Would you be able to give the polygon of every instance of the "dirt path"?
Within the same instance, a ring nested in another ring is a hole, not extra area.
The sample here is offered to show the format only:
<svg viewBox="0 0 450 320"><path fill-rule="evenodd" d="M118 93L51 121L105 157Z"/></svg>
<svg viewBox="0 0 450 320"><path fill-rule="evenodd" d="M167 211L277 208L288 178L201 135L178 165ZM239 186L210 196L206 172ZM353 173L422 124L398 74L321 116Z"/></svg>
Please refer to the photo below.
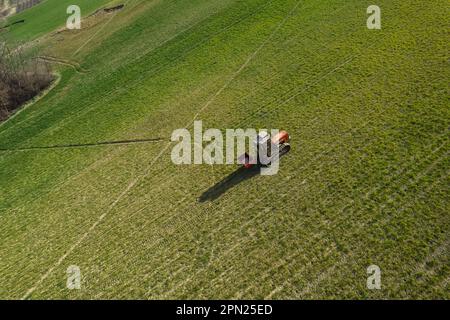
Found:
<svg viewBox="0 0 450 320"><path fill-rule="evenodd" d="M38 56L37 59L48 62L68 66L74 68L76 72L83 74L89 73L88 72L88 70L82 68L79 63L75 62L75 61L63 59L55 57L49 56Z"/></svg>

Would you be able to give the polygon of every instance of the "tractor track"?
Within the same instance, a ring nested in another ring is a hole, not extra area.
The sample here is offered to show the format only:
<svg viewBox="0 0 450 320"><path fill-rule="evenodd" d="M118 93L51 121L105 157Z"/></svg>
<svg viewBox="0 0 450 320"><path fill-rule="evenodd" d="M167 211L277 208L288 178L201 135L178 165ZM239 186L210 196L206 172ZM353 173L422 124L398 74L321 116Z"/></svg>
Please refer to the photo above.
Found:
<svg viewBox="0 0 450 320"><path fill-rule="evenodd" d="M72 67L77 73L84 74L88 73L89 71L81 67L80 64L74 61L59 58L50 56L38 56L37 59L40 60L51 63L54 63L67 66Z"/></svg>
<svg viewBox="0 0 450 320"><path fill-rule="evenodd" d="M0 148L0 152L28 151L33 150L63 149L77 148L96 147L100 146L123 145L127 145L144 143L148 143L166 141L166 139L162 138L149 138L147 139L138 139L124 140L108 141L88 143L70 144L57 145L43 146L35 146L19 148Z"/></svg>

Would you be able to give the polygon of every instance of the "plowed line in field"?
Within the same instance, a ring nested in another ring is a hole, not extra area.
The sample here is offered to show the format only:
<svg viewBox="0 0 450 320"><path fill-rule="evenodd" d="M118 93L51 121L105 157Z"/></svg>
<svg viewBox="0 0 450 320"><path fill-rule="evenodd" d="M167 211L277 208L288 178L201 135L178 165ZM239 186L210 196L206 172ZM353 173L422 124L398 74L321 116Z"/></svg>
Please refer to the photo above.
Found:
<svg viewBox="0 0 450 320"><path fill-rule="evenodd" d="M120 145L128 145L144 143L150 143L167 141L169 139L157 138L149 138L147 139L138 139L124 140L108 141L88 143L74 144L53 145L47 146L35 146L19 148L6 149L0 148L0 152L26 151L37 150L59 149L82 148L103 146Z"/></svg>
<svg viewBox="0 0 450 320"><path fill-rule="evenodd" d="M45 273L41 277L34 286L29 289L22 298L23 300L28 298L36 289L53 271L55 269L60 266L63 261L77 248L109 213L131 189L133 189L140 180L146 177L151 173L153 165L169 148L173 142L169 142L153 160L147 168L143 175L133 179L126 188L104 213L97 220L79 240L72 245L67 252L63 254L53 266ZM297 8L300 4L302 0L299 0L293 8L289 12L273 32L269 36L269 38L264 41L263 44L256 49L238 70L237 72L233 74L230 80L215 94L212 97L200 110L201 112L208 107L218 95L224 91L245 68L270 40L286 22L291 15ZM194 123L196 115L190 123Z"/></svg>
<svg viewBox="0 0 450 320"><path fill-rule="evenodd" d="M78 48L72 55L73 56L78 55L76 54L80 51L97 36L100 32L104 30L105 27L109 25L109 24L116 16L120 11L121 10L117 10L111 17L104 25L100 27L100 29L95 32L91 37ZM127 5L129 1L130 0L126 0L123 5Z"/></svg>
<svg viewBox="0 0 450 320"><path fill-rule="evenodd" d="M52 63L54 63L71 67L77 72L81 74L84 74L88 72L88 71L82 68L79 63L78 63L74 61L48 56L38 56L37 59L47 62Z"/></svg>
<svg viewBox="0 0 450 320"><path fill-rule="evenodd" d="M211 98L195 115L190 125L185 127L190 127L202 112L225 90L229 87L229 86L235 79L250 63L259 53L267 44L278 32L285 24L290 17L299 6L302 1L297 1L296 5L291 9L280 24L277 27L261 45L257 49L254 53L249 56L245 62L233 75L229 80L229 81L224 84Z"/></svg>

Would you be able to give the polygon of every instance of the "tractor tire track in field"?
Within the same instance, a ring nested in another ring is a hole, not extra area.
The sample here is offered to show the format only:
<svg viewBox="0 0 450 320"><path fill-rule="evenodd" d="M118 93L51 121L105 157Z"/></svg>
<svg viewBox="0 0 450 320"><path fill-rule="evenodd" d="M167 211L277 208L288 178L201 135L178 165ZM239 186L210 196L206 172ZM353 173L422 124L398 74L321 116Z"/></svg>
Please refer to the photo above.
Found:
<svg viewBox="0 0 450 320"><path fill-rule="evenodd" d="M126 0L123 4L119 5L122 7L118 10L115 10L111 12L113 13L111 17L111 18L104 23L99 30L98 30L85 42L71 55L74 56L79 52L89 43L101 32L104 30L117 15L124 6L128 5L129 1L130 0ZM98 9L93 15L97 14L99 11ZM102 10L106 10L105 8Z"/></svg>
<svg viewBox="0 0 450 320"><path fill-rule="evenodd" d="M89 71L81 67L80 64L72 60L70 60L49 56L38 56L37 59L45 62L58 64L68 66L74 69L77 73L84 74L88 73Z"/></svg>
<svg viewBox="0 0 450 320"><path fill-rule="evenodd" d="M9 149L5 148L0 148L0 152L28 151L35 150L63 149L76 148L96 147L100 146L123 145L158 142L166 141L169 139L159 138L149 138L145 139L139 139L123 140L109 141L88 143L70 144L57 145L43 146L35 146Z"/></svg>

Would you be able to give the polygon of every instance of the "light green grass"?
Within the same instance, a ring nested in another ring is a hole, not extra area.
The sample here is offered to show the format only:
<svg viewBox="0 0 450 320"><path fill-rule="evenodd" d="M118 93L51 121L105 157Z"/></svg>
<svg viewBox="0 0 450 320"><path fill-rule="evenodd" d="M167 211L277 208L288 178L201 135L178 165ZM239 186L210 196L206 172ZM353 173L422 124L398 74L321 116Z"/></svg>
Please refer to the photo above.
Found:
<svg viewBox="0 0 450 320"><path fill-rule="evenodd" d="M137 1L132 1L76 55L49 39L41 45L46 54L77 61L90 72L81 75L71 68L61 68L61 83L47 96L0 127L0 149L5 149L142 138L169 137L173 130L185 126L210 101L199 117L207 128L280 128L291 132L293 151L282 160L280 174L270 177L257 176L237 184L213 201L199 202L201 195L236 170L239 166L173 166L169 149L158 157L167 142L103 147L0 152L0 298L271 298L448 298L449 264L449 184L448 35L443 23L448 2L400 1L378 1L383 11L383 30L367 31L365 11L370 2L353 0L305 1L289 16L296 0L231 0ZM371 291L366 288L367 266L377 263L382 269L382 291ZM77 264L83 273L82 291L66 290L66 268ZM102 25L74 34L64 34L59 42L84 44Z"/></svg>
<svg viewBox="0 0 450 320"><path fill-rule="evenodd" d="M83 17L91 13L100 6L112 1L110 0L61 0L57 1L51 0L44 0L41 4L21 12L8 18L4 24L11 24L17 21L25 20L25 22L11 26L5 36L6 40L16 43L21 43L35 39L38 37L55 30L56 28L64 26L69 16L66 12L67 8L71 5L77 5L82 9L81 13Z"/></svg>

